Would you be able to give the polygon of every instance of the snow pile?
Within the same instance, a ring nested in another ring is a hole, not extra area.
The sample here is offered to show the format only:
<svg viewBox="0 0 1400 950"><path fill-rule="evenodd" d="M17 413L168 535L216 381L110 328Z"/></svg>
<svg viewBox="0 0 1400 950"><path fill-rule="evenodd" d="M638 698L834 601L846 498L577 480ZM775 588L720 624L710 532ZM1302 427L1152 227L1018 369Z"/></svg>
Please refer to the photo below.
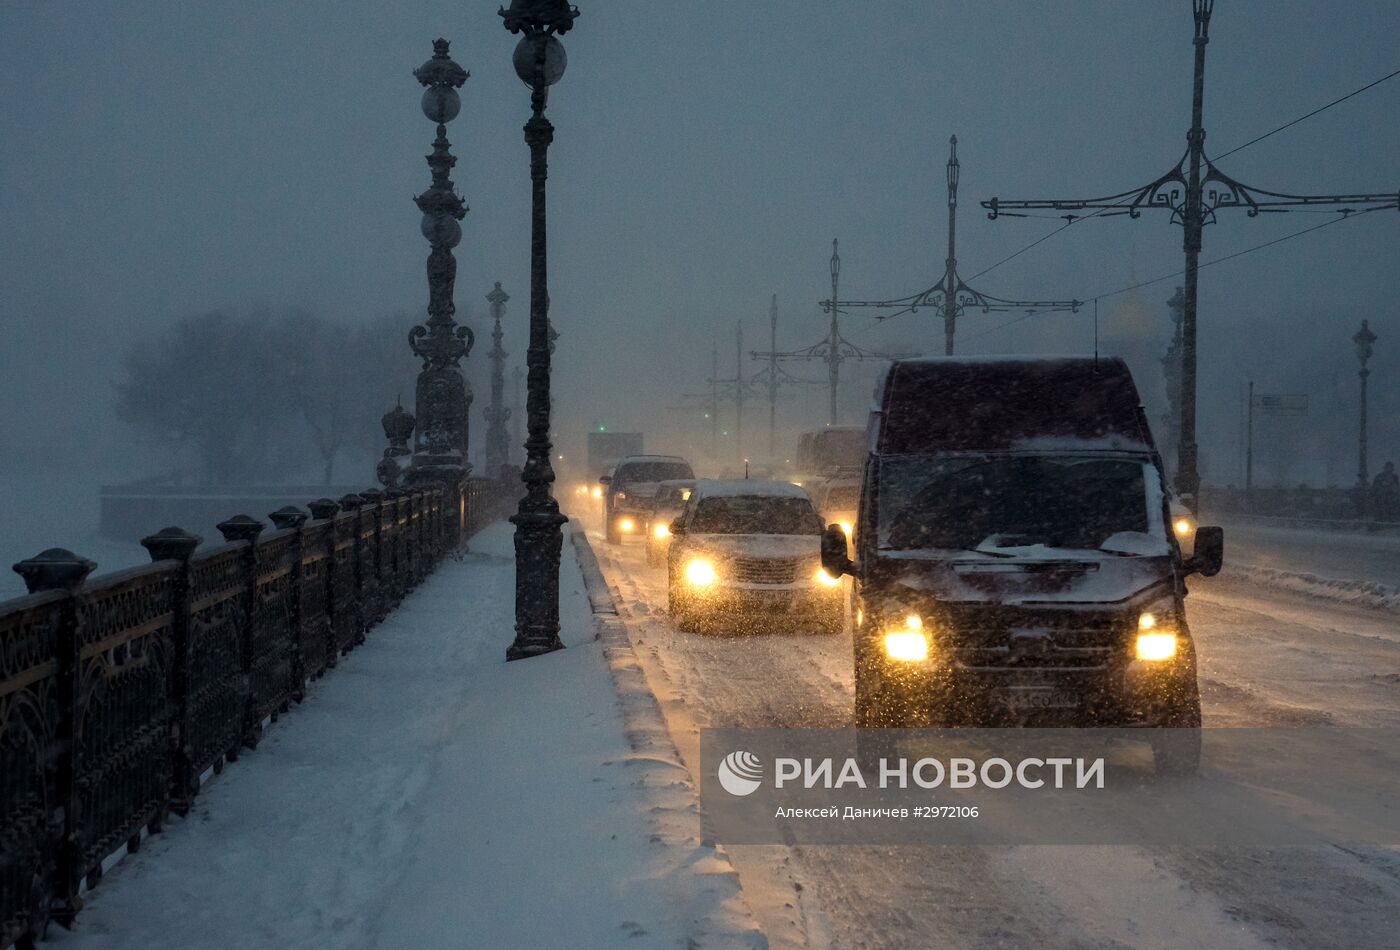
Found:
<svg viewBox="0 0 1400 950"><path fill-rule="evenodd" d="M1380 609L1400 611L1400 588L1366 580L1329 578L1306 572L1296 572L1264 567L1241 565L1228 569L1231 576L1326 600Z"/></svg>
<svg viewBox="0 0 1400 950"><path fill-rule="evenodd" d="M695 793L661 729L650 727L614 689L620 659L596 638L595 616L578 566L566 551L561 577L562 652L506 665L503 654L513 635L514 576L510 525L497 524L476 537L471 554L445 563L266 736L263 742L206 787L193 812L120 863L91 894L72 934L53 927L51 944L76 948L357 948L763 946L727 861L702 840Z"/></svg>
<svg viewBox="0 0 1400 950"><path fill-rule="evenodd" d="M1400 537L1364 533L1281 528L1225 522L1225 575L1333 602L1386 610L1400 610Z"/></svg>

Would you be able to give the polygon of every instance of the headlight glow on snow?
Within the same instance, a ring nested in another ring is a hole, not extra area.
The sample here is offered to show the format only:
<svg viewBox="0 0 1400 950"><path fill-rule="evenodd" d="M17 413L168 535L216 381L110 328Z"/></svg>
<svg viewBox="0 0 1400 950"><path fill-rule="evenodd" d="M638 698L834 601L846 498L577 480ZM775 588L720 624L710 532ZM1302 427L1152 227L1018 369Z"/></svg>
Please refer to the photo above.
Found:
<svg viewBox="0 0 1400 950"><path fill-rule="evenodd" d="M831 587L838 586L841 582L840 577L834 577L821 568L819 568L814 575L814 579L819 586Z"/></svg>
<svg viewBox="0 0 1400 950"><path fill-rule="evenodd" d="M1170 659L1177 653L1177 636L1172 633L1143 633L1138 636L1136 644L1136 655L1138 660L1153 661L1160 661Z"/></svg>
<svg viewBox="0 0 1400 950"><path fill-rule="evenodd" d="M657 522L653 527L653 535L657 538L663 539L670 536L669 526L663 522Z"/></svg>
<svg viewBox="0 0 1400 950"><path fill-rule="evenodd" d="M701 558L697 558L690 561L686 566L685 571L686 579L692 586L709 586L717 580L717 573L713 564L709 561Z"/></svg>
<svg viewBox="0 0 1400 950"><path fill-rule="evenodd" d="M848 540L853 537L853 523L845 521L837 522Z"/></svg>
<svg viewBox="0 0 1400 950"><path fill-rule="evenodd" d="M884 645L887 655L892 659L910 662L924 661L928 655L928 641L922 632L906 630L888 632L884 636Z"/></svg>

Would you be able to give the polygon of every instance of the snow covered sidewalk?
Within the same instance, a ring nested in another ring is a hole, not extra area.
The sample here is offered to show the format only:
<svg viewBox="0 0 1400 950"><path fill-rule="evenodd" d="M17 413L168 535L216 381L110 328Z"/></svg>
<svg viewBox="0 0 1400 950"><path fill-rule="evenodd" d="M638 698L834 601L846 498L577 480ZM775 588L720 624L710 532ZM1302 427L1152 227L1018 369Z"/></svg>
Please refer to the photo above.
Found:
<svg viewBox="0 0 1400 950"><path fill-rule="evenodd" d="M764 946L726 858L702 842L694 788L673 755L658 755L648 733L646 696L629 696L626 670L620 671L621 703L610 672L620 667L617 650L597 641L588 593L567 538L561 580L562 635L568 650L508 665L503 654L513 635L514 574L510 525L498 523L479 535L462 561L449 560L265 735L264 741L204 788L194 811L123 860L90 895L73 933L51 928L50 945L68 948L456 948Z"/></svg>

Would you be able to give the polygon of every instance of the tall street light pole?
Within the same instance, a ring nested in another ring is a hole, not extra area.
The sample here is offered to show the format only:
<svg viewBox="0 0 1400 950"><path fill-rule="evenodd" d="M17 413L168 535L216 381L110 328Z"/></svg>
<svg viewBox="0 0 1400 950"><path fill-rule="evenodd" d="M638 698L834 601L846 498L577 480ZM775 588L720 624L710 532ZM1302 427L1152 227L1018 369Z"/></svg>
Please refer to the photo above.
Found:
<svg viewBox="0 0 1400 950"><path fill-rule="evenodd" d="M944 273L932 287L912 296L887 300L837 300L834 291L831 299L820 303L825 310L840 307L878 308L895 312L877 315L877 319L883 320L927 308L943 318L945 339L945 355L953 355L957 319L970 308L979 309L984 313L1023 310L1029 313L1045 313L1062 311L1077 312L1081 302L1076 300L1015 300L993 297L973 288L958 274L956 252L956 222L960 173L960 162L957 155L957 138L954 134L949 141L949 157L946 164L948 234Z"/></svg>
<svg viewBox="0 0 1400 950"><path fill-rule="evenodd" d="M831 316L827 338L804 349L786 352L753 352L751 358L768 360L775 363L779 361L815 361L826 362L828 366L829 406L829 425L836 425L838 421L840 369L841 364L848 360L872 360L895 359L918 354L882 353L866 350L852 343L842 336L839 325L840 306L849 302L839 300L838 290L841 265L837 240L833 238L830 265L832 294L829 300L821 303Z"/></svg>
<svg viewBox="0 0 1400 950"><path fill-rule="evenodd" d="M551 330L548 313L546 205L547 155L554 128L544 115L549 87L561 79L566 65L565 51L557 36L569 31L579 10L563 0L512 0L509 10L499 9L506 29L513 34L523 34L512 55L516 74L530 87L532 115L523 128L529 150L532 188L530 315L530 339L527 354L527 458L521 478L527 489L511 522L515 524L516 580L516 632L506 660L536 656L564 648L559 636L559 573L564 517L550 491L554 476L550 458L550 372Z"/></svg>
<svg viewBox="0 0 1400 950"><path fill-rule="evenodd" d="M428 320L409 331L410 349L423 361L416 383L416 445L408 477L412 484L439 482L449 497L460 496L470 466L467 460L468 414L471 398L459 362L469 354L474 338L469 328L455 324L453 296L457 266L452 251L462 237L461 225L466 209L449 176L456 161L446 137L446 124L460 112L460 97L457 91L469 75L448 56L449 42L441 38L433 42L434 55L413 73L425 88L421 103L424 114L437 125L432 152L426 159L432 174L432 186L414 200L422 215L421 231L432 247L426 265L429 287ZM458 500L458 537L460 541L462 507Z"/></svg>
<svg viewBox="0 0 1400 950"><path fill-rule="evenodd" d="M511 414L504 404L504 361L507 355L502 346L503 337L502 322L505 303L510 299L497 280L492 291L486 295L493 321L492 339L493 345L488 355L491 362L491 401L486 413L488 423L485 452L487 475L492 478L500 478L501 471L509 462L509 441L506 429L506 421Z"/></svg>
<svg viewBox="0 0 1400 950"><path fill-rule="evenodd" d="M1363 491L1362 498L1369 485L1369 478L1367 454L1367 388L1369 373L1367 364L1372 354L1376 336L1369 328L1368 321L1363 319L1360 330L1352 337L1360 363L1359 375L1360 381L1359 451L1358 464L1358 487Z"/></svg>

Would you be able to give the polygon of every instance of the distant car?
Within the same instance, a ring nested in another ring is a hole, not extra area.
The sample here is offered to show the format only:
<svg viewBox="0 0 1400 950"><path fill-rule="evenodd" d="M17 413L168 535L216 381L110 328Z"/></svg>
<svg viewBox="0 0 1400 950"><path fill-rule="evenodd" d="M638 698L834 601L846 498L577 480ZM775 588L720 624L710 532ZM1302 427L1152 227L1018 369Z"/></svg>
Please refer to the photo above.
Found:
<svg viewBox="0 0 1400 950"><path fill-rule="evenodd" d="M640 535L648 522L655 495L661 482L670 480L694 478L693 468L685 459L678 456L638 455L620 459L611 475L599 479L604 489L603 512L606 541L612 544L619 544L625 535Z"/></svg>
<svg viewBox="0 0 1400 950"><path fill-rule="evenodd" d="M670 524L681 515L695 483L695 479L666 480L659 484L645 529L646 539L646 558L648 566L664 565L671 541Z"/></svg>
<svg viewBox="0 0 1400 950"><path fill-rule="evenodd" d="M808 494L792 483L745 480L712 481L697 481L683 512L670 526L672 538L668 555L669 611L681 630L696 630L705 622L767 618L777 614L813 624L824 632L839 633L844 629L845 597L843 581L821 569L820 556L822 524Z"/></svg>

